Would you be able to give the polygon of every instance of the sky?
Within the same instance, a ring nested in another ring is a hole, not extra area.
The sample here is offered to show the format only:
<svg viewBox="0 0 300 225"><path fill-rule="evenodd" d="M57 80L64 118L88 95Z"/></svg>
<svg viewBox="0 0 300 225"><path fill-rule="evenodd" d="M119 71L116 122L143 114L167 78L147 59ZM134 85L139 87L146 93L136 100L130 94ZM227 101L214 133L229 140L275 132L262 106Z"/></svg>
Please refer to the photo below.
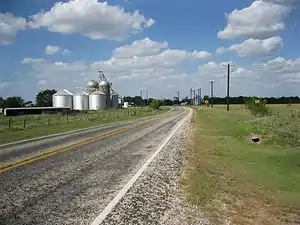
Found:
<svg viewBox="0 0 300 225"><path fill-rule="evenodd" d="M191 89L201 88L203 95L210 93L209 81L214 81L214 96L226 96L227 63L230 63L230 96L248 95L257 96L300 96L300 0L230 0L226 1L214 0L163 0L63 0L59 1L51 0L44 1L38 0L0 0L0 97L21 96L27 100L34 100L37 93L45 89L67 89L73 92L83 91L88 81L97 78L97 71L102 70L116 91L122 96L134 96L148 91L149 97L160 98L173 98L179 90L181 98L188 96Z"/></svg>

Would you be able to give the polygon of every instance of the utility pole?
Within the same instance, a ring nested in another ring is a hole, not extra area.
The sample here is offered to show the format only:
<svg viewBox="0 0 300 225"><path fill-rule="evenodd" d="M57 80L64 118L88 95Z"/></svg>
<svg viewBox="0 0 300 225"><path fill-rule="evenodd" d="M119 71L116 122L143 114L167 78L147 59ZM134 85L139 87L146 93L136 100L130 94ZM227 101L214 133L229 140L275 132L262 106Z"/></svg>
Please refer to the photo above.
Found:
<svg viewBox="0 0 300 225"><path fill-rule="evenodd" d="M229 63L225 65L222 65L227 67L227 102L226 100L227 104L227 113L230 109L230 75L231 67L235 66L233 65Z"/></svg>
<svg viewBox="0 0 300 225"><path fill-rule="evenodd" d="M180 96L180 92L178 90L177 93L178 103L180 100L179 101Z"/></svg>
<svg viewBox="0 0 300 225"><path fill-rule="evenodd" d="M211 106L213 109L213 104L214 90L213 91L214 85L214 81L209 81L210 85L211 93L211 98L210 103L211 101Z"/></svg>
<svg viewBox="0 0 300 225"><path fill-rule="evenodd" d="M201 106L202 93L202 89L200 87L199 92L199 102Z"/></svg>
<svg viewBox="0 0 300 225"><path fill-rule="evenodd" d="M196 90L193 90L194 97L193 100L194 105L196 105Z"/></svg>
<svg viewBox="0 0 300 225"><path fill-rule="evenodd" d="M229 90L230 86L230 63L228 63L227 68L227 113L229 110L229 102L230 100L229 101L230 95L230 88Z"/></svg>
<svg viewBox="0 0 300 225"><path fill-rule="evenodd" d="M193 91L191 87L190 91L190 95L191 103L192 104L194 103L192 102L193 100L192 101L193 98Z"/></svg>
<svg viewBox="0 0 300 225"><path fill-rule="evenodd" d="M148 101L148 89L146 92L146 98Z"/></svg>
<svg viewBox="0 0 300 225"><path fill-rule="evenodd" d="M143 107L143 90L141 88L140 92L141 100L141 104Z"/></svg>

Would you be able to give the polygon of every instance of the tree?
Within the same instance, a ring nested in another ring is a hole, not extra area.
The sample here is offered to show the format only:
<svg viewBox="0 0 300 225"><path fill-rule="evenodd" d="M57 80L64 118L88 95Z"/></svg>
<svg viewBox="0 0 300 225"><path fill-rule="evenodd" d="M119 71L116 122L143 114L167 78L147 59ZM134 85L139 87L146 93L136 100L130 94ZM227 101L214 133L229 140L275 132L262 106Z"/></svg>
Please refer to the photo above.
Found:
<svg viewBox="0 0 300 225"><path fill-rule="evenodd" d="M4 108L10 108L23 107L26 105L24 104L25 102L26 101L19 96L11 96L13 97L8 97L5 101Z"/></svg>
<svg viewBox="0 0 300 225"><path fill-rule="evenodd" d="M0 108L5 108L6 104L6 100L1 97L0 98Z"/></svg>
<svg viewBox="0 0 300 225"><path fill-rule="evenodd" d="M162 101L154 99L154 101L153 99L150 103L150 108L157 110L159 110L160 106L162 105Z"/></svg>
<svg viewBox="0 0 300 225"><path fill-rule="evenodd" d="M53 104L52 99L52 95L56 93L57 91L54 89L50 90L52 89L47 89L42 91L41 91L37 94L36 99L36 106L41 107L51 107Z"/></svg>

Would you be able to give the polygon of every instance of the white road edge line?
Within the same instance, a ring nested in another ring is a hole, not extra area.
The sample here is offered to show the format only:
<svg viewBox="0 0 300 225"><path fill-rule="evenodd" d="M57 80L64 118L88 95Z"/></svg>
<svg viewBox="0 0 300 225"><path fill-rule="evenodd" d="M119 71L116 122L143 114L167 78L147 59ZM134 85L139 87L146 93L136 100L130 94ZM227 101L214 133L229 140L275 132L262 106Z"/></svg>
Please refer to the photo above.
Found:
<svg viewBox="0 0 300 225"><path fill-rule="evenodd" d="M112 211L114 208L120 201L125 195L137 180L159 153L165 146L173 136L176 132L182 125L190 116L193 110L189 109L189 114L184 118L179 123L167 137L165 140L158 148L155 152L144 164L137 172L128 182L119 192L109 203L106 207L94 220L91 224L92 225L100 225L105 219ZM185 110L187 109L186 107Z"/></svg>

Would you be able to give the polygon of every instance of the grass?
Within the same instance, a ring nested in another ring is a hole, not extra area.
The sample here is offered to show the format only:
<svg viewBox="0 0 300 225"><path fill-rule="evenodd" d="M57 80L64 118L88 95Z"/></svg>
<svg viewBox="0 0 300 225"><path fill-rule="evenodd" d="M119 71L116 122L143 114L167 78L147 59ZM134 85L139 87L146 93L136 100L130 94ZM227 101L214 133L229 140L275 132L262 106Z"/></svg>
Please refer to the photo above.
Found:
<svg viewBox="0 0 300 225"><path fill-rule="evenodd" d="M188 201L200 207L215 222L212 224L225 224L225 221L231 221L231 224L300 224L300 105L289 106L283 105L270 106L273 113L270 117L258 119L253 117L243 106L231 106L231 111L227 113L224 106L218 106L214 109L208 108L195 109L193 123L193 136L188 144L188 150L186 154L186 162L184 170L184 175L181 181ZM258 144L253 143L250 138L251 133L261 136L262 142Z"/></svg>
<svg viewBox="0 0 300 225"><path fill-rule="evenodd" d="M32 138L41 136L70 131L78 129L84 128L121 121L124 121L136 118L149 116L166 112L169 108L163 108L160 110L155 110L145 107L145 108L114 110L91 112L74 115L34 115L22 116L8 117L0 116L0 144Z"/></svg>

